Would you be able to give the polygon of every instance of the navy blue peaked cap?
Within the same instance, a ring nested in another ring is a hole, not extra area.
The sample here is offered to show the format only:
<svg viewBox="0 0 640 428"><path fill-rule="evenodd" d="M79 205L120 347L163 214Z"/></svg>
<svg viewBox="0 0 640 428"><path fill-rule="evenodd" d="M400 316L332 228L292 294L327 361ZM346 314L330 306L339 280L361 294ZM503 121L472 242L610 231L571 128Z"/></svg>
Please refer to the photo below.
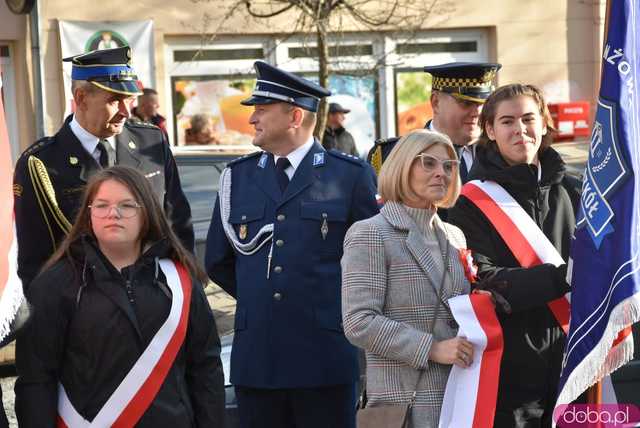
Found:
<svg viewBox="0 0 640 428"><path fill-rule="evenodd" d="M246 105L254 105L269 104L279 102L283 102L295 105L311 112L317 112L319 103L321 99L331 95L330 91L310 81L300 77L294 74L280 69L262 61L255 61L254 66L257 76L257 81L251 97L242 101L241 104Z"/></svg>
<svg viewBox="0 0 640 428"><path fill-rule="evenodd" d="M131 49L127 46L112 49L96 50L86 53L69 57L63 59L63 62L72 62L72 80L83 80L91 82L92 84L110 92L126 95L138 95L142 94L142 86L135 72L131 66Z"/></svg>
<svg viewBox="0 0 640 428"><path fill-rule="evenodd" d="M440 65L424 67L424 71L432 75L432 89L449 93L456 98L479 103L483 103L494 90L493 81L502 64L493 63L454 62Z"/></svg>

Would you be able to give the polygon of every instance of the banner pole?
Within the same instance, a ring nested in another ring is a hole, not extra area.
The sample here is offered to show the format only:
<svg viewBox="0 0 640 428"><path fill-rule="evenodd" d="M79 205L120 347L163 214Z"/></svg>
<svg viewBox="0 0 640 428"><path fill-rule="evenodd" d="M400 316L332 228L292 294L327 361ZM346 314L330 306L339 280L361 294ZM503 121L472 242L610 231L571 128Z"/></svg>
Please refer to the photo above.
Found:
<svg viewBox="0 0 640 428"><path fill-rule="evenodd" d="M602 383L600 379L593 385L587 389L586 394L587 404L602 405ZM605 19L604 28L604 35L602 41L601 52L605 52L604 51L607 41L607 37L609 24L610 20L611 0L607 0L606 5ZM601 61L601 67L600 72L601 80L603 72L604 63L605 62ZM597 423L594 428L601 428L603 424Z"/></svg>

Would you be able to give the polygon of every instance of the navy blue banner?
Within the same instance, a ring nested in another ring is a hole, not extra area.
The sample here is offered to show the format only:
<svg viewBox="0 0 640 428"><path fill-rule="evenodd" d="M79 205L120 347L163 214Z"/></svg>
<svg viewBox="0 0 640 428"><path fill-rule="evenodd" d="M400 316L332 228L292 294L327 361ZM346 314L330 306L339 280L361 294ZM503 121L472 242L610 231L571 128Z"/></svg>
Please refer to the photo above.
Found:
<svg viewBox="0 0 640 428"><path fill-rule="evenodd" d="M588 164L586 169L578 223L571 249L571 322L563 363L558 404L569 403L594 383L626 362L633 353L633 343L630 337L616 345L616 349L612 351L614 341L622 329L638 319L640 308L638 251L640 247L638 177L640 161L640 33L640 5L637 0L610 0L608 28L602 59L602 78L596 114L592 133Z"/></svg>

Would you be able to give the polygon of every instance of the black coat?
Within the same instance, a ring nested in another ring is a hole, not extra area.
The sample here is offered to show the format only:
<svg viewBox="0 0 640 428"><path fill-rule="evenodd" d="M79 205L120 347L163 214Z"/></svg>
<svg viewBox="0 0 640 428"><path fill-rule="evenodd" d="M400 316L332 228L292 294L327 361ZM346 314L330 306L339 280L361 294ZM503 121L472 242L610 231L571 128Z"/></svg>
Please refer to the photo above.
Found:
<svg viewBox="0 0 640 428"><path fill-rule="evenodd" d="M323 135L322 146L327 150L336 150L340 152L355 156L359 156L353 136L344 127L340 127L334 130L327 126Z"/></svg>
<svg viewBox="0 0 640 428"><path fill-rule="evenodd" d="M562 296L569 289L565 280L566 265L557 268L549 263L529 268L522 268L495 229L477 207L462 195L449 213L449 222L462 228L478 266L480 278L506 282L506 288L499 290L512 307L512 314L498 314L504 336L504 352L502 358L495 427L535 427L548 426L555 401L565 336L546 303ZM557 152L548 147L540 156L542 175L538 182L538 167L524 164L509 167L497 150L494 142L485 147L479 147L469 178L494 181L501 185L520 205L541 229L566 261L569 255L570 241L575 225L575 216L579 197L575 181L565 175L565 165Z"/></svg>
<svg viewBox="0 0 640 428"><path fill-rule="evenodd" d="M92 420L138 359L167 317L171 306L168 288L158 284L167 281L157 265L157 258L168 257L168 245L163 240L149 248L135 264L117 271L91 241L87 238L73 248L85 262L73 265L65 258L34 279L28 296L34 307L33 321L26 328L17 364L19 378L16 383L16 412L21 427L55 427L57 411L58 382L62 383L75 409L87 420ZM221 427L224 414L224 390L219 339L214 318L200 282L193 278L191 299L186 337L158 393L138 423L137 427Z"/></svg>
<svg viewBox="0 0 640 428"><path fill-rule="evenodd" d="M23 153L16 164L14 177L15 214L18 244L18 274L26 287L31 282L67 232L64 218L69 223L73 223L78 210L83 191L88 180L100 167L93 157L85 150L68 125L73 117L69 116L60 130L54 136L45 138L35 143ZM156 195L163 206L175 232L187 249L194 251L194 235L189 204L181 188L176 164L164 135L160 129L152 125L134 123L127 121L121 134L116 136L116 164L136 168L149 179ZM29 164L30 156L39 159L45 167L51 184L48 198L35 180L37 173ZM54 208L52 196L59 211Z"/></svg>

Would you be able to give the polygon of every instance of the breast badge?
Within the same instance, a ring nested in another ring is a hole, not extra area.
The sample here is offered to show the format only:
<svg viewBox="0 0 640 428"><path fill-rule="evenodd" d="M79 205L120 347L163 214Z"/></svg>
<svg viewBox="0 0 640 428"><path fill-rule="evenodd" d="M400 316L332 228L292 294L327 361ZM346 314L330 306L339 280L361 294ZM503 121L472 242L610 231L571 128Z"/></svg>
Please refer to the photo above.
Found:
<svg viewBox="0 0 640 428"><path fill-rule="evenodd" d="M247 237L247 229L248 229L246 224L241 224L239 229L239 233L238 237L242 240L246 239Z"/></svg>

